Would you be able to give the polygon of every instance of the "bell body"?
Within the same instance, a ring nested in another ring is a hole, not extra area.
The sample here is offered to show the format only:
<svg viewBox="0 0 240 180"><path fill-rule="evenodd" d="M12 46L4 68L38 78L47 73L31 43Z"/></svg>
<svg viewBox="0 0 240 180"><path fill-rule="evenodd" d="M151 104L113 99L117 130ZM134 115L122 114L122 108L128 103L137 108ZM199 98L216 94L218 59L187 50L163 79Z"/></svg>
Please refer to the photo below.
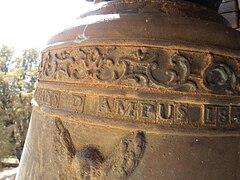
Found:
<svg viewBox="0 0 240 180"><path fill-rule="evenodd" d="M31 121L17 179L25 180L30 179L171 179L227 179L231 180L240 179L240 33L226 26L222 17L210 9L220 4L203 3L209 7L199 5L194 2L179 0L146 0L142 1L124 0L97 3L98 9L81 16L77 23L72 27L56 35L49 41L49 45L42 53L42 58L39 70L39 80L33 102L33 109Z"/></svg>

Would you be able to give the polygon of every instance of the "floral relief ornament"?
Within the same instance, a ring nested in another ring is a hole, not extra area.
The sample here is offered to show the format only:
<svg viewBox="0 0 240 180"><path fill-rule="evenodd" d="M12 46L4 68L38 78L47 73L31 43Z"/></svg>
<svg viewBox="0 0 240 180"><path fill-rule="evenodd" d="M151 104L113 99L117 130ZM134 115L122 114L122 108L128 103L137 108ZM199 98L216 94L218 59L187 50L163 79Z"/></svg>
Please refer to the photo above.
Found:
<svg viewBox="0 0 240 180"><path fill-rule="evenodd" d="M40 65L39 72L39 79L43 79L45 78L51 80L70 80L68 81L76 80L80 80L91 79L102 82L106 81L107 82L117 80L122 76L124 72L124 68L125 64L120 62L116 62L109 58L105 56L96 48L86 51L81 49L70 51L51 52L45 53L43 55L42 61Z"/></svg>
<svg viewBox="0 0 240 180"><path fill-rule="evenodd" d="M165 61L159 57L158 60L154 61L149 65L147 73L148 73L148 76L154 85L161 86L165 88L168 88L181 91L193 91L193 92L197 90L197 85L193 81L189 79L190 75L190 64L187 58L184 57L177 53L176 53L167 61Z"/></svg>
<svg viewBox="0 0 240 180"><path fill-rule="evenodd" d="M44 53L43 56L39 71L40 72L39 79L56 80L63 80L72 81L92 79L98 82L112 82L117 83L118 79L120 84L131 86L131 85L142 86L151 86L155 87L168 88L181 91L196 91L197 87L193 81L189 80L190 72L190 65L187 59L179 54L175 54L169 59L162 58L157 52L144 52L140 49L134 52L135 58L127 57L119 57L115 59L109 58L108 54L101 53L99 48L79 48L79 49L56 51L58 52L52 52ZM132 80L137 81L132 84Z"/></svg>
<svg viewBox="0 0 240 180"><path fill-rule="evenodd" d="M210 65L205 72L204 77L204 83L207 88L212 91L217 93L224 94L236 94L240 93L240 83L237 77L237 76L230 66L229 66L225 64L214 63Z"/></svg>
<svg viewBox="0 0 240 180"><path fill-rule="evenodd" d="M54 81L77 82L103 83L110 82L121 86L140 87L147 87L161 89L168 89L176 91L193 92L201 92L220 94L230 94L232 95L240 93L240 85L238 71L239 67L234 71L232 67L222 63L218 63L211 60L209 64L202 70L203 74L202 75L194 74L193 67L194 62L180 52L177 51L173 52L158 48L136 47L128 48L130 47L81 47L46 51L42 56L42 61L39 67L39 80ZM207 59L203 59L198 63L204 63L208 61ZM189 53L183 52L184 54L188 54L194 57L194 53Z"/></svg>

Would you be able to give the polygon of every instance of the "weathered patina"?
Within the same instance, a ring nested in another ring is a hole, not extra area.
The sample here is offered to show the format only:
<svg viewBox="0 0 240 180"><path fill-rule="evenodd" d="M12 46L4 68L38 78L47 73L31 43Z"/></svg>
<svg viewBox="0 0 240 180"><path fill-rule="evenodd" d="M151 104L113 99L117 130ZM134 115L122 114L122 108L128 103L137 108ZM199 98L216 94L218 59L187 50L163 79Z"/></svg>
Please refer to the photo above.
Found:
<svg viewBox="0 0 240 180"><path fill-rule="evenodd" d="M216 12L221 1L150 0L118 0L97 3L98 8L81 16L75 25L56 35L51 38L46 49L42 53L42 58L39 68L39 80L33 102L33 110L31 122L17 179L137 179L217 179L240 179L240 33L226 25L226 20Z"/></svg>

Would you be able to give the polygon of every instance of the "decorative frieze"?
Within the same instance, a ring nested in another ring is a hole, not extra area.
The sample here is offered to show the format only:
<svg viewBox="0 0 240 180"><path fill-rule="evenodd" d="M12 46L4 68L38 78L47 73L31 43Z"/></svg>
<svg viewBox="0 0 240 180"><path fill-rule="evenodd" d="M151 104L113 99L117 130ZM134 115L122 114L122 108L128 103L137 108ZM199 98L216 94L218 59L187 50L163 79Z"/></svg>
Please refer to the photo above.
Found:
<svg viewBox="0 0 240 180"><path fill-rule="evenodd" d="M120 87L133 87L163 89L174 91L210 93L226 95L240 95L239 59L202 53L183 51L160 49L162 48L134 47L120 47L110 46L108 47L87 47L65 48L47 51L42 54L42 60L39 69L39 81L50 81L76 83L103 84L112 85L116 85Z"/></svg>

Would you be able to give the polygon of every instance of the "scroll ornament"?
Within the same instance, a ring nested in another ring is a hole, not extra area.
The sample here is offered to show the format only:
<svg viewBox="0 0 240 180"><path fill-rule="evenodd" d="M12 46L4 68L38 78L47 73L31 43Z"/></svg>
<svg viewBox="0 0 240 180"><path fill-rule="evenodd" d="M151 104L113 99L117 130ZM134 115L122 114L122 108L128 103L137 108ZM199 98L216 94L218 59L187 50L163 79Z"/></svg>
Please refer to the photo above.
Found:
<svg viewBox="0 0 240 180"><path fill-rule="evenodd" d="M202 69L203 72L200 76L193 73L192 61L196 61L194 59L190 60L180 52L170 52L160 49L140 48L136 48L132 50L128 48L110 47L103 48L91 47L83 47L79 48L66 49L50 51L43 53L41 63L39 67L39 81L52 81L78 83L92 83L145 88L166 89L175 91L190 92L198 92L233 95L240 94L240 79L237 72L238 68L235 70L231 67L222 63L216 63L213 57L205 68ZM198 63L209 61L206 59Z"/></svg>

